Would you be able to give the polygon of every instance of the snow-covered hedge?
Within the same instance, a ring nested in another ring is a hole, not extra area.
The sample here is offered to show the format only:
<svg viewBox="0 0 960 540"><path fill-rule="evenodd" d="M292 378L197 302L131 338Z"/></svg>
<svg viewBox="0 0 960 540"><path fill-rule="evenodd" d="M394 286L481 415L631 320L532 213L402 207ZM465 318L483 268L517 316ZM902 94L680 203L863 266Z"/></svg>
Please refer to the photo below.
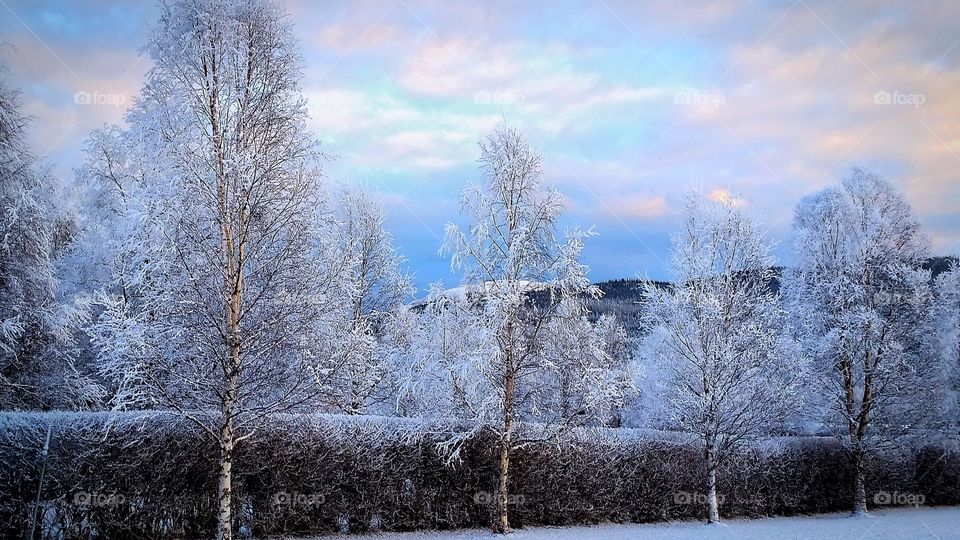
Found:
<svg viewBox="0 0 960 540"><path fill-rule="evenodd" d="M313 415L279 417L240 446L235 464L235 491L238 525L245 534L427 529L485 526L490 522L495 474L494 443L482 434L466 442L459 461L449 463L436 447L457 425L429 425L396 418ZM47 537L148 538L209 536L213 526L217 451L195 427L167 413L0 414L0 536L24 537L39 479L46 426L53 426L39 518ZM511 521L515 526L702 518L702 455L684 436L635 430L578 431L560 445L529 446L517 451L512 464ZM820 438L774 440L743 454L720 474L721 513L726 516L757 516L846 510L849 505L849 480L844 454L832 440ZM871 502L878 504L960 504L960 455L930 447L876 458L868 480Z"/></svg>

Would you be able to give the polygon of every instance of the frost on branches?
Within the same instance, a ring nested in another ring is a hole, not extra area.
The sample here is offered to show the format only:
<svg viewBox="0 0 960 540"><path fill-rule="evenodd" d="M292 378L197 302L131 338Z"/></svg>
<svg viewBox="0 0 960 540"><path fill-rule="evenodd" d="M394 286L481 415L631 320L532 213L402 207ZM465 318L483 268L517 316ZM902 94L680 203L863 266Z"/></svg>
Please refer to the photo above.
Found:
<svg viewBox="0 0 960 540"><path fill-rule="evenodd" d="M39 169L28 149L26 128L29 120L21 113L19 94L0 77L0 409L85 408L97 399L97 393L86 376L78 371L75 365L73 333L79 323L78 311L59 301L57 259L70 239L71 223L63 218L63 209L54 205L55 193L50 175ZM0 75L4 75L6 67L0 63Z"/></svg>
<svg viewBox="0 0 960 540"><path fill-rule="evenodd" d="M927 407L932 363L926 360L927 322L931 307L929 283L931 274L920 267L927 255L927 243L907 201L885 179L856 168L838 185L803 199L796 208L794 224L796 268L787 275L785 286L795 324L806 352L816 362L814 371L825 401L827 421L849 452L854 479L852 508L855 514L866 513L865 461L870 451L915 424L921 407Z"/></svg>
<svg viewBox="0 0 960 540"><path fill-rule="evenodd" d="M299 89L300 67L295 39L287 16L275 3L225 0L183 0L165 4L146 48L154 63L140 96L128 117L129 131L110 130L95 137L90 146L90 176L102 183L103 212L115 214L116 229L103 231L108 244L104 254L106 285L99 297L100 312L89 333L101 355L101 370L113 383L114 405L155 403L176 410L202 428L217 443L220 453L217 538L232 538L233 523L231 485L234 450L267 415L311 404L336 374L326 353L337 348L338 333L330 331L338 272L331 260L332 228L321 187L316 144L306 132L306 106Z"/></svg>
<svg viewBox="0 0 960 540"><path fill-rule="evenodd" d="M338 194L335 213L338 223L337 257L342 261L338 296L343 305L340 309L340 316L330 328L342 338L331 342L336 346L330 353L333 378L328 385L325 399L336 410L350 414L368 414L372 412L389 412L396 392L396 382L391 372L390 343L407 316L404 303L413 293L412 281L402 270L403 259L394 247L392 235L386 230L384 210L373 194L361 188L343 187Z"/></svg>
<svg viewBox="0 0 960 540"><path fill-rule="evenodd" d="M801 401L799 387L804 365L784 331L785 313L777 296L769 290L773 261L758 224L744 213L737 200L710 201L694 193L686 205L682 231L674 237L673 264L675 283L667 290L650 283L645 321L650 330L641 347L651 375L653 393L660 399L675 427L700 435L706 466L705 488L709 523L719 522L716 476L718 468L730 459L739 447L776 427Z"/></svg>
<svg viewBox="0 0 960 540"><path fill-rule="evenodd" d="M586 423L590 417L602 416L622 400L631 383L617 371L616 361L601 346L603 339L586 319L585 298L599 294L587 279L586 268L577 261L589 233L574 229L561 241L556 240L557 224L563 205L559 193L542 185L541 157L515 129L502 126L480 144L480 168L485 181L468 187L462 194L462 209L470 224L464 229L449 223L442 253L450 254L452 267L464 273L462 287L454 291L433 290L413 333L427 343L413 345L403 386L409 406L433 408L433 414L465 417L475 429L448 443L454 457L463 439L482 429L494 433L499 443L499 467L495 527L498 532L510 531L507 508L511 451L525 445L551 440L570 426ZM575 341L585 354L574 358L561 348ZM521 419L531 423L518 430Z"/></svg>

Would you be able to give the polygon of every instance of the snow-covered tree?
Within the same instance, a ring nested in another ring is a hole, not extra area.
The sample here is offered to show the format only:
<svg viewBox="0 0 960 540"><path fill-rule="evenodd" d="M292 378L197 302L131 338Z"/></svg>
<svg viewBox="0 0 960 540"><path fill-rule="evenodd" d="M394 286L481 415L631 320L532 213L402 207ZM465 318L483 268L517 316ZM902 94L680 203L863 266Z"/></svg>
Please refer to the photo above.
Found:
<svg viewBox="0 0 960 540"><path fill-rule="evenodd" d="M21 112L18 94L0 77L0 408L73 408L86 406L96 395L87 388L89 381L75 369L71 348L77 313L69 306L58 303L55 260L62 244L68 241L70 222L63 219L55 206L52 178L38 167L28 148L26 133L28 120ZM6 66L0 65L0 75Z"/></svg>
<svg viewBox="0 0 960 540"><path fill-rule="evenodd" d="M585 317L584 297L598 293L587 281L586 268L577 261L588 233L574 229L563 241L557 241L557 223L564 203L558 192L542 186L541 158L516 129L500 126L480 146L480 166L485 182L468 187L462 195L462 207L470 224L466 230L449 223L442 253L450 253L452 268L464 271L463 286L444 310L456 310L456 318L470 320L458 331L466 334L428 350L431 359L445 362L442 366L421 371L446 374L453 385L448 396L434 402L456 404L476 429L492 431L498 440L499 459L495 527L501 533L509 532L508 499L510 455L514 449L554 437L577 418L562 418L547 407L555 398L541 382L555 376L559 366L542 354L548 335L571 331L575 327L562 321L576 322ZM588 414L596 405L609 403L620 390L608 378L589 379L598 385L582 393L585 397L582 407L570 407L572 414ZM520 419L539 422L535 434L515 434ZM605 366L610 361L602 355L597 355ZM473 344L473 348L461 346L464 342Z"/></svg>
<svg viewBox="0 0 960 540"><path fill-rule="evenodd" d="M557 308L555 317L543 323L535 355L528 363L539 368L525 380L524 399L518 399L517 418L543 424L567 427L575 425L619 425L620 412L634 385L625 330L613 316L604 316L594 323L589 320L580 301ZM490 329L496 325L497 312L482 310L483 296L468 293L466 288L446 290L435 283L426 299L408 315L401 343L394 353L396 377L406 385L399 389L399 410L403 415L418 416L438 414L453 418L474 419L479 414L474 403L489 389L485 380L476 373L476 364L485 362L499 350Z"/></svg>
<svg viewBox="0 0 960 540"><path fill-rule="evenodd" d="M130 129L103 134L91 143L91 176L104 182L102 212L116 214L117 229L102 231L110 243L103 256L108 283L98 300L100 311L90 329L104 373L113 378L115 405L137 401L175 409L202 428L219 446L217 538L233 537L232 468L235 448L271 413L294 408L314 400L337 372L327 354L342 337L331 330L337 279L335 244L324 203L316 145L306 131L306 106L299 89L300 62L288 17L274 2L242 0L181 0L164 5L146 48L154 63L140 96L127 118Z"/></svg>
<svg viewBox="0 0 960 540"><path fill-rule="evenodd" d="M113 126L93 131L85 146L86 161L76 172L78 191L78 233L61 267L63 286L77 303L87 308L90 320L85 329L91 350L83 351L103 387L105 406L114 409L161 406L160 397L152 389L148 375L149 363L159 347L151 327L164 312L151 304L163 290L156 281L171 257L163 229L173 217L169 201L174 197L173 174L159 144L149 144L152 134L138 118L128 131Z"/></svg>
<svg viewBox="0 0 960 540"><path fill-rule="evenodd" d="M950 269L937 277L934 288L937 297L933 320L936 330L935 334L938 338L938 346L935 355L942 364L942 369L940 383L944 390L944 397L943 409L949 436L960 442L960 263L955 261Z"/></svg>
<svg viewBox="0 0 960 540"><path fill-rule="evenodd" d="M30 363L39 352L37 340L43 324L40 308L49 303L52 297L52 267L49 255L49 225L45 220L45 209L41 199L41 183L34 170L34 163L26 147L25 134L26 119L20 111L17 94L0 81L0 243L0 346L0 404L8 408L24 401L24 395L36 389L30 373Z"/></svg>
<svg viewBox="0 0 960 540"><path fill-rule="evenodd" d="M383 207L369 191L355 187L343 187L336 202L336 211L339 224L339 251L343 258L342 295L345 301L343 317L339 322L340 330L347 338L337 343L337 350L331 352L338 360L339 368L336 376L329 386L331 392L327 397L338 410L351 414L363 413L393 397L395 391L390 366L388 346L382 341L394 332L393 327L405 309L404 303L413 292L412 281L402 270L403 259L394 247L392 237L385 227L385 217Z"/></svg>
<svg viewBox="0 0 960 540"><path fill-rule="evenodd" d="M602 421L610 427L622 427L626 409L631 399L636 397L638 391L637 384L640 374L635 363L635 342L631 340L624 324L615 314L602 314L594 324L593 333L604 356L598 356L597 366L601 366L602 373L612 381L619 392L609 394L612 398L608 403L607 419Z"/></svg>
<svg viewBox="0 0 960 540"><path fill-rule="evenodd" d="M799 332L802 345L814 363L814 373L823 392L828 422L849 452L853 475L852 506L855 514L866 513L865 461L871 449L913 422L912 405L921 402L931 389L929 367L923 347L930 307L929 272L920 268L927 255L927 243L907 201L883 177L855 168L839 185L805 198L796 207L794 223L795 268L786 275L785 286L795 327Z"/></svg>
<svg viewBox="0 0 960 540"><path fill-rule="evenodd" d="M478 414L473 405L473 400L481 390L473 387L481 381L473 369L496 353L496 346L488 329L491 323L485 316L486 312L478 310L474 298L468 298L463 288L445 291L440 283L433 285L424 301L407 312L398 326L404 330L393 335L390 343L393 361L391 369L398 381L397 396L397 410L401 415L426 417L436 415L454 418L472 418Z"/></svg>
<svg viewBox="0 0 960 540"><path fill-rule="evenodd" d="M674 237L673 260L674 285L666 289L649 284L645 323L650 330L641 347L646 362L658 376L652 389L665 405L674 427L697 434L702 442L706 468L706 497L709 523L719 522L716 476L718 468L730 460L739 447L774 428L791 411L798 407L801 399L798 389L805 366L799 357L791 352L792 343L783 331L786 315L777 296L770 289L773 261L759 226L735 200L710 201L694 192L686 206L682 232Z"/></svg>
<svg viewBox="0 0 960 540"><path fill-rule="evenodd" d="M545 391L543 403L537 403L542 410L552 412L557 421L569 419L578 424L587 424L593 421L606 425L619 426L621 411L634 384L626 332L614 315L603 315L594 323L589 320L583 303L578 302L564 308L583 311L564 313L545 324L541 363L552 366L539 386ZM598 391L602 395L592 395Z"/></svg>

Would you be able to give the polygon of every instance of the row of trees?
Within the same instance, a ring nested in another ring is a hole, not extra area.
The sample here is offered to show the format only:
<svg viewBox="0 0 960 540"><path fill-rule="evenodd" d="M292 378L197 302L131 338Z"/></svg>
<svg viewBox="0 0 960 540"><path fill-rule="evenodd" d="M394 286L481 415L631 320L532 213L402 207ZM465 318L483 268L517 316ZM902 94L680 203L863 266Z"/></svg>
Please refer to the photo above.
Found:
<svg viewBox="0 0 960 540"><path fill-rule="evenodd" d="M829 429L845 444L856 483L852 488L853 513L866 513L865 461L870 453L892 444L905 443L907 436L957 438L958 371L960 362L957 352L957 281L960 270L956 265L935 280L924 264L929 258L929 246L905 198L880 176L856 168L838 185L804 198L796 207L794 223L794 265L778 276L760 225L746 212L741 201L731 198L713 202L694 194L686 207L683 230L674 240L674 285L665 289L651 286L645 321L649 328L641 349L651 395L666 409L658 416L660 424L698 433L703 445L710 522L719 520L715 472L746 441L783 430L787 423L816 422L805 431Z"/></svg>
<svg viewBox="0 0 960 540"><path fill-rule="evenodd" d="M588 233L573 231L563 243L554 241L562 204L559 194L542 186L541 160L517 132L503 127L480 146L484 182L465 191L464 206L470 229L449 228L445 249L465 276L460 295L436 290L422 307L407 309L412 288L373 195L355 188L332 187L322 180L323 154L306 129L306 105L299 88L300 62L288 17L275 3L243 0L185 0L164 5L146 48L154 64L125 124L94 131L86 145L87 161L77 172L77 211L60 223L49 219L43 183L30 165L22 139L23 118L13 115L10 174L19 195L29 194L32 215L11 208L15 240L32 242L28 249L9 248L12 313L4 318L4 406L9 409L174 409L208 435L219 447L218 538L233 536L232 469L236 448L277 412L393 413L463 419L475 428L447 442L450 459L456 459L462 442L479 429L494 429L500 445L501 530L507 531L506 500L510 452L611 413L629 392L624 331L610 318L591 324L583 299L597 294L577 260ZM515 435L520 419L543 421L540 432ZM43 378L28 369L41 361L51 366ZM70 389L52 377L76 378ZM54 245L57 230L62 230L62 246Z"/></svg>
<svg viewBox="0 0 960 540"><path fill-rule="evenodd" d="M573 426L619 425L622 410L640 391L647 425L696 433L703 445L709 521L719 521L716 473L747 442L810 419L833 429L849 450L855 477L853 508L865 512L864 463L871 451L906 432L957 436L960 275L956 266L933 282L922 264L929 251L908 203L886 180L856 169L840 185L803 199L795 210L795 266L784 273L782 291L772 288L774 262L760 226L737 198L714 201L693 193L685 209L682 230L674 239L674 284L646 287L642 343L632 343L615 317L592 318L586 305L599 295L579 257L592 231L559 232L563 198L543 182L542 158L515 129L502 126L479 144L481 181L462 192L464 227L449 225L442 251L464 278L459 289L432 288L425 301L408 306L413 291L374 195L361 189L331 186L322 179L323 153L306 129L306 107L299 88L300 61L288 16L273 2L245 0L181 0L164 5L146 49L155 63L123 127L106 127L90 135L86 163L77 172L77 208L70 212L54 204L47 179L28 156L15 94L0 85L0 233L0 398L4 409L174 409L198 426L219 448L218 538L233 536L232 466L235 450L275 413L323 411L460 419L470 427L444 443L450 460L479 429L496 434L498 461L495 529L507 533L511 454L518 449L556 439Z"/></svg>

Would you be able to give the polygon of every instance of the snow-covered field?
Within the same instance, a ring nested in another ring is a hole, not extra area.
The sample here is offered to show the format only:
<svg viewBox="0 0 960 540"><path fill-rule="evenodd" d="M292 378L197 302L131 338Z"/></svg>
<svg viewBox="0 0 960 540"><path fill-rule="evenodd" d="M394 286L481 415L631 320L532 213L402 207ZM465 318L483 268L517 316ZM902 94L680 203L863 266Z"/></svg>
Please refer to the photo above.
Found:
<svg viewBox="0 0 960 540"><path fill-rule="evenodd" d="M543 527L518 530L508 538L512 540L697 540L726 539L823 540L846 539L885 540L960 539L960 507L945 508L893 509L880 512L873 512L867 517L851 517L847 514L759 519L755 520L729 520L718 526L690 522L614 525L557 528ZM481 530L466 530L451 532L398 533L363 536L311 537L315 540L322 538L336 538L354 540L469 540L478 539L489 540L494 537L490 532Z"/></svg>

